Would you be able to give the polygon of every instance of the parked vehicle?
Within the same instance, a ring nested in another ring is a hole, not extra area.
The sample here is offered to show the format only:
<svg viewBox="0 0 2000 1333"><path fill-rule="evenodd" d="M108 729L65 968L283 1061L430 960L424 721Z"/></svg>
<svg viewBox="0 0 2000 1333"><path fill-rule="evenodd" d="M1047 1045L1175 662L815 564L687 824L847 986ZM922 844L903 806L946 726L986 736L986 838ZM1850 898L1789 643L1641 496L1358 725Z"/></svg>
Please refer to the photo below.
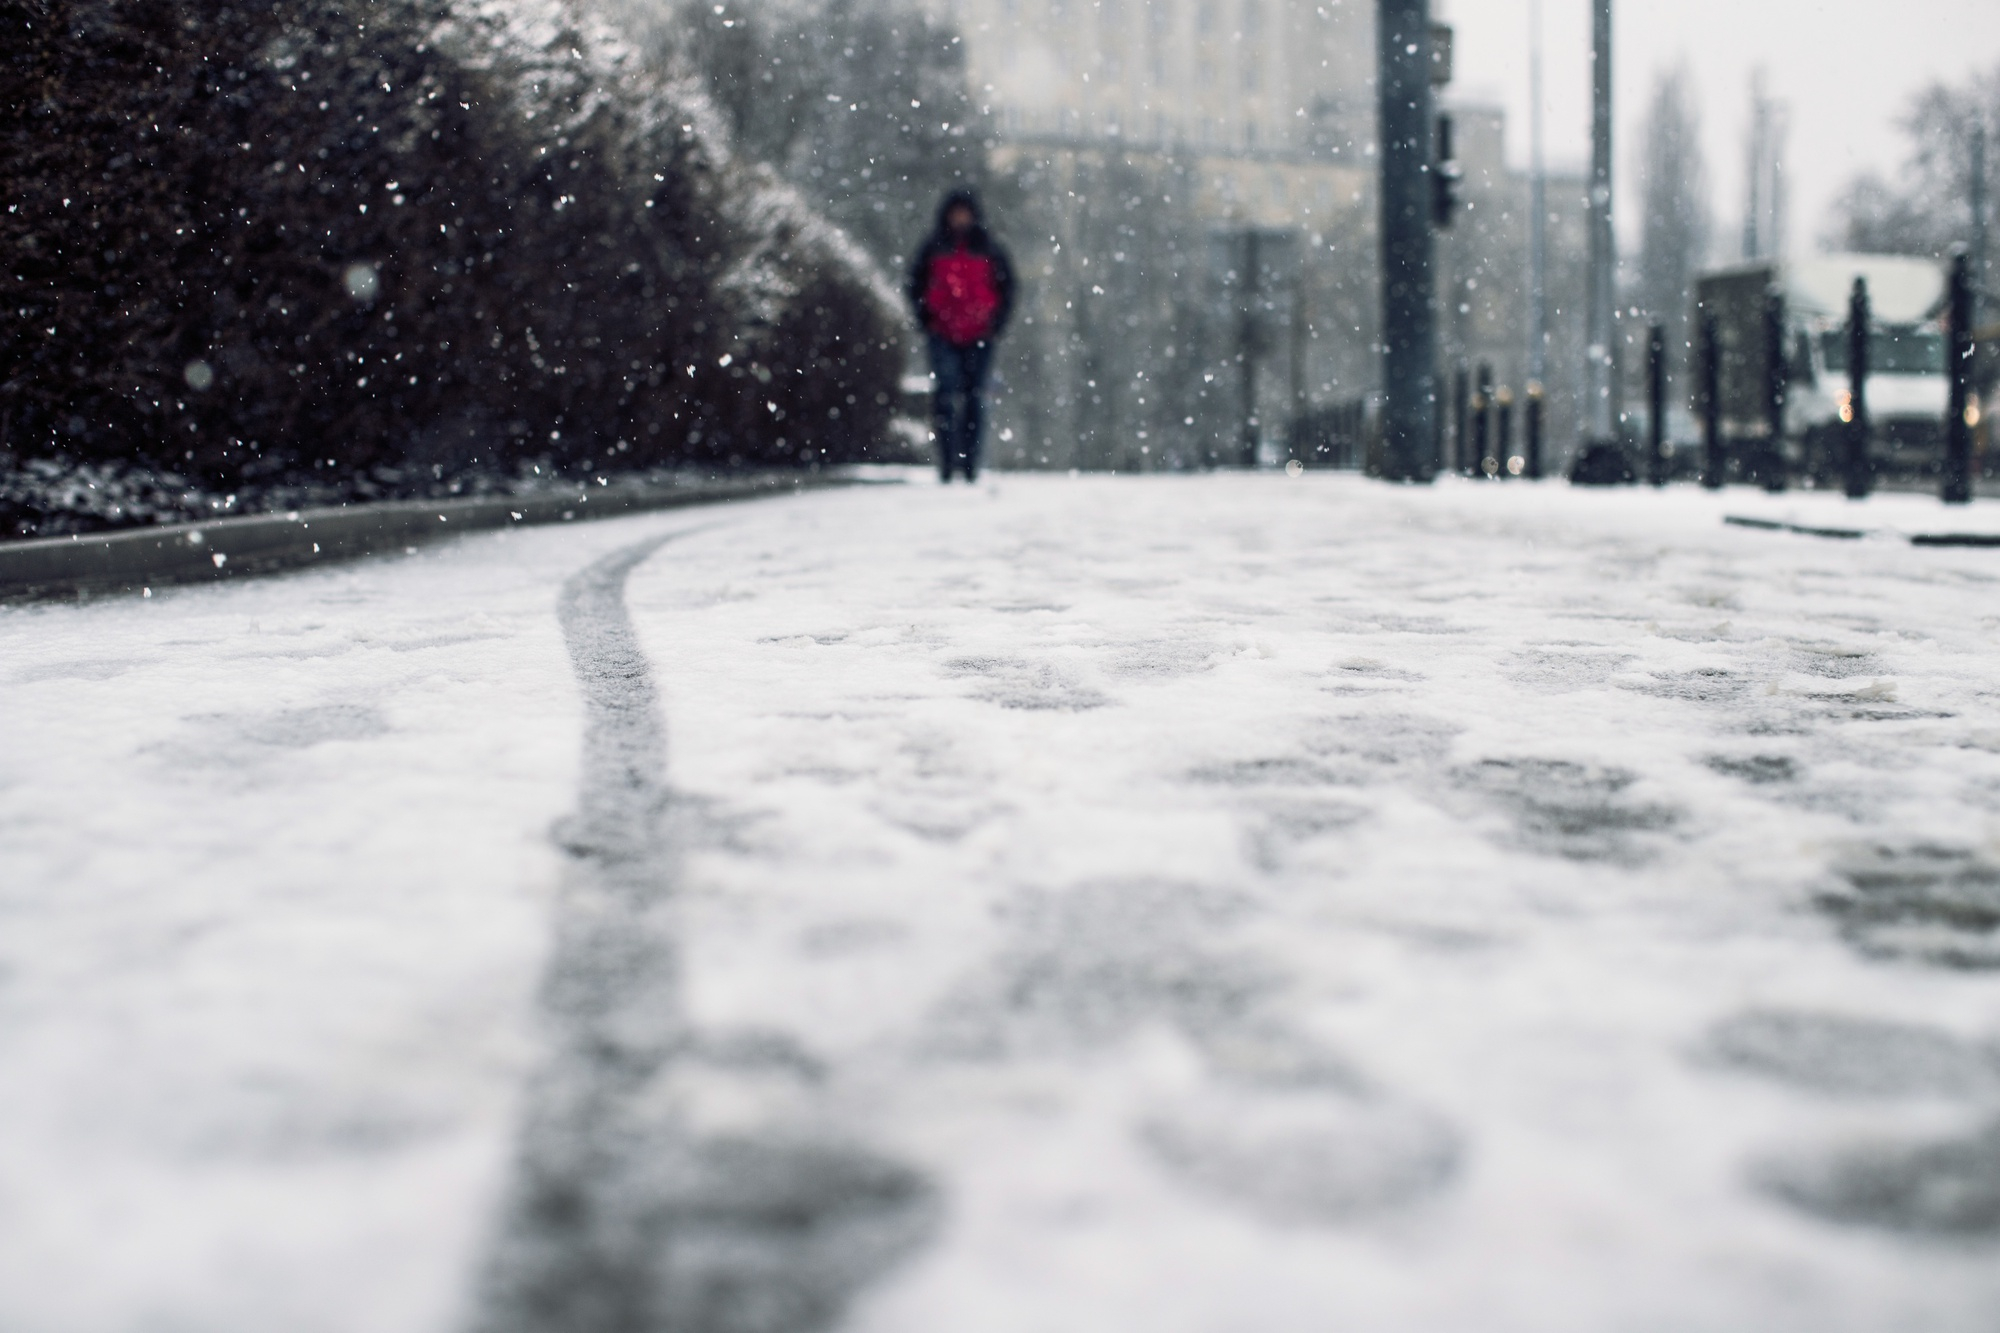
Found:
<svg viewBox="0 0 2000 1333"><path fill-rule="evenodd" d="M1697 329L1712 315L1719 351L1720 427L1734 476L1747 480L1804 479L1823 485L1838 483L1841 436L1850 414L1847 319L1855 278L1866 279L1872 312L1866 397L1871 456L1878 477L1935 477L1943 460L1943 420L1949 393L1943 313L1947 277L1942 266L1932 260L1894 255L1835 254L1795 260L1738 265L1706 274L1697 281Z"/></svg>

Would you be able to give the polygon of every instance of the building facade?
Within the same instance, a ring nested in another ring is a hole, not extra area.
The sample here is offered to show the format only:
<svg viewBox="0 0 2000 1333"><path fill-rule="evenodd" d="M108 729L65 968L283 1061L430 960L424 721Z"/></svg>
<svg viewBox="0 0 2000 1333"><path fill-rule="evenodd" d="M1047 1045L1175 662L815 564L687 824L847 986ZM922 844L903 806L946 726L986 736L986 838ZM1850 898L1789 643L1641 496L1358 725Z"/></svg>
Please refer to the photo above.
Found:
<svg viewBox="0 0 2000 1333"><path fill-rule="evenodd" d="M1440 234L1438 249L1440 373L1452 396L1442 419L1446 462L1462 465L1468 451L1459 422L1461 380L1466 386L1463 398L1474 400L1483 372L1495 391L1490 395L1512 406L1514 443L1520 444L1526 400L1532 387L1531 264L1532 180L1506 162L1506 117L1498 107L1461 103L1447 108L1454 119L1457 156L1463 173L1459 206L1450 229ZM1550 473L1563 469L1582 423L1580 391L1586 370L1585 302L1588 292L1588 181L1579 171L1561 171L1546 176L1546 255L1542 389L1547 443L1544 462ZM1497 403L1489 434L1499 435ZM1471 435L1477 426L1467 421L1463 433Z"/></svg>
<svg viewBox="0 0 2000 1333"><path fill-rule="evenodd" d="M1366 96L1372 80L1372 22L1365 3L1355 0L932 0L962 31L976 91L988 98L1001 133L1011 139L1111 140L1157 148L1180 146L1224 154L1273 154L1336 160L1368 141L1374 119Z"/></svg>
<svg viewBox="0 0 2000 1333"><path fill-rule="evenodd" d="M1299 449L1295 423L1369 403L1379 381L1373 6L1362 0L924 0L960 33L972 92L991 125L995 215L1014 248L1025 286L1020 323L1002 355L993 449L1001 466L1143 470L1280 458ZM1459 108L1459 156L1467 174L1458 221L1439 241L1440 374L1448 385L1457 366L1493 365L1495 382L1526 394L1529 181L1505 163L1505 123L1497 109ZM1581 252L1581 182L1566 175L1550 180L1547 399L1551 438L1568 438L1581 350Z"/></svg>

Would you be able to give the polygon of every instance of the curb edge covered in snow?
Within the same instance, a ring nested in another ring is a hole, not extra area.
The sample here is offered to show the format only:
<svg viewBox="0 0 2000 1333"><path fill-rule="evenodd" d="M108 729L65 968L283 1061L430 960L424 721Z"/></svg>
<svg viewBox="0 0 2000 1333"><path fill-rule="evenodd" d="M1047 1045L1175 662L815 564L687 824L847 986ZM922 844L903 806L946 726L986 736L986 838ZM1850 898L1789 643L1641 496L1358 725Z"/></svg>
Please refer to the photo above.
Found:
<svg viewBox="0 0 2000 1333"><path fill-rule="evenodd" d="M527 496L478 497L440 501L398 501L362 506L313 509L0 544L0 602L123 592L279 570L391 551L463 532L531 524L560 522L790 493L805 489L861 483L857 477L827 472L759 475L677 485L635 483Z"/></svg>

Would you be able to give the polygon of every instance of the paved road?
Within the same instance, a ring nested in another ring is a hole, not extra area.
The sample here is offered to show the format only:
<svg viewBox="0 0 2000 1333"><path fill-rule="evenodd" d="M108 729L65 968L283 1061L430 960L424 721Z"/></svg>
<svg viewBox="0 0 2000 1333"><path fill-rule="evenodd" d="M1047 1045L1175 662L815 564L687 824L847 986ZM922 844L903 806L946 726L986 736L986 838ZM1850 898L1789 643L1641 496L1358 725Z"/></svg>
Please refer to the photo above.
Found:
<svg viewBox="0 0 2000 1333"><path fill-rule="evenodd" d="M976 491L909 488L485 537L399 560L132 602L0 614L10 745L0 772L0 1094L0 1325L35 1328L1107 1330L1987 1328L2000 1300L2000 679L1995 556L1724 529L1714 498L1463 484L1409 492L1318 477L1006 478Z"/></svg>

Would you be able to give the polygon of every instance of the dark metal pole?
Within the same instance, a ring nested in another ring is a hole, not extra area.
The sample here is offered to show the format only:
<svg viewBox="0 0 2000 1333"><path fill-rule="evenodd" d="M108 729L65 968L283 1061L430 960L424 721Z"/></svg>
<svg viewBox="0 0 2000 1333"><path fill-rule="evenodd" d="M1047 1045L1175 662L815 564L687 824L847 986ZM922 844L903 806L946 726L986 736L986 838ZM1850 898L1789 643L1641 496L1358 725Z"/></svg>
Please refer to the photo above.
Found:
<svg viewBox="0 0 2000 1333"><path fill-rule="evenodd" d="M1530 0L1530 158L1531 162L1529 247L1530 263L1528 374L1532 391L1546 379L1547 318L1546 287L1546 174L1544 141L1543 50L1541 0Z"/></svg>
<svg viewBox="0 0 2000 1333"><path fill-rule="evenodd" d="M1771 492L1783 491L1788 483L1784 447L1787 376L1785 339L1786 325L1786 308L1782 289L1775 285L1767 290L1763 312L1766 425L1765 450L1761 467L1763 488Z"/></svg>
<svg viewBox="0 0 2000 1333"><path fill-rule="evenodd" d="M1496 392L1496 442L1495 457L1497 465L1495 476L1503 480L1516 473L1513 467L1512 439L1513 397L1511 389L1503 386Z"/></svg>
<svg viewBox="0 0 2000 1333"><path fill-rule="evenodd" d="M1257 412L1256 366L1260 342L1257 304L1260 297L1260 250L1258 232L1252 227L1244 233L1245 257L1243 283L1243 307L1239 338L1241 404L1240 427L1240 461L1243 468L1256 469L1259 459L1259 427Z"/></svg>
<svg viewBox="0 0 2000 1333"><path fill-rule="evenodd" d="M1541 479L1544 474L1543 454L1544 418L1544 391L1540 382L1532 382L1528 387L1524 414L1525 420L1524 475L1531 479Z"/></svg>
<svg viewBox="0 0 2000 1333"><path fill-rule="evenodd" d="M1971 498L1971 424L1968 419L1971 402L1971 374L1973 366L1972 322L1972 291L1969 256L1962 246L1953 255L1950 271L1948 303L1948 368L1950 389L1945 428L1945 451L1941 495L1945 503L1967 503Z"/></svg>
<svg viewBox="0 0 2000 1333"><path fill-rule="evenodd" d="M1489 445L1491 420L1490 411L1492 396L1492 372L1489 365L1481 364L1478 369L1472 403L1473 427L1472 476L1485 477L1492 475L1492 459Z"/></svg>
<svg viewBox="0 0 2000 1333"><path fill-rule="evenodd" d="M1587 311L1588 366L1586 420L1590 440L1607 443L1616 437L1613 415L1613 368L1615 245L1612 220L1612 88L1611 0L1593 0L1592 57L1593 116L1589 219L1590 290Z"/></svg>
<svg viewBox="0 0 2000 1333"><path fill-rule="evenodd" d="M1987 147L1986 130L1983 121L1976 121L1972 129L1970 187L1969 191L1972 214L1971 264L1971 328L1982 328L1984 295L1988 285L1987 262Z"/></svg>
<svg viewBox="0 0 2000 1333"><path fill-rule="evenodd" d="M1866 278L1858 275L1853 282L1848 315L1848 395L1843 414L1843 467L1845 495L1859 500L1870 494L1873 479L1871 463L1866 388L1869 373L1871 306Z"/></svg>
<svg viewBox="0 0 2000 1333"><path fill-rule="evenodd" d="M1649 413L1647 471L1648 481L1656 487L1665 485L1667 478L1667 461L1665 449L1666 361L1666 332L1663 324L1656 322L1650 326L1648 345L1648 391Z"/></svg>
<svg viewBox="0 0 2000 1333"><path fill-rule="evenodd" d="M1971 327L1976 330L1986 326L1986 295L1989 289L1988 228L1987 134L1983 119L1973 125L1971 177L1969 194L1973 218L1971 245ZM1991 357L1976 356L1971 367L1973 402L1978 404L1983 391L1991 390L1993 371ZM1978 471L1984 472L1992 465L1986 454L1992 428L1990 421L1982 421L1974 440L1974 459ZM1980 362L1987 363L1982 373Z"/></svg>
<svg viewBox="0 0 2000 1333"><path fill-rule="evenodd" d="M1726 461L1721 433L1720 372L1721 353L1717 318L1712 313L1702 312L1699 319L1700 369L1699 397L1701 412L1704 450L1703 485L1710 489L1720 489L1725 483Z"/></svg>
<svg viewBox="0 0 2000 1333"><path fill-rule="evenodd" d="M1288 389L1290 419L1296 421L1308 413L1309 395L1306 380L1306 360L1310 323L1308 312L1303 256L1294 249L1288 265L1291 296L1290 300Z"/></svg>
<svg viewBox="0 0 2000 1333"><path fill-rule="evenodd" d="M1432 163L1431 25L1428 0L1377 0L1384 409L1382 419L1385 476L1396 481L1430 480L1436 469L1437 395Z"/></svg>
<svg viewBox="0 0 2000 1333"><path fill-rule="evenodd" d="M1454 450L1456 467L1461 473L1469 475L1476 470L1476 460L1473 455L1468 433L1469 424L1470 374L1466 364L1462 360L1455 370L1452 405Z"/></svg>

